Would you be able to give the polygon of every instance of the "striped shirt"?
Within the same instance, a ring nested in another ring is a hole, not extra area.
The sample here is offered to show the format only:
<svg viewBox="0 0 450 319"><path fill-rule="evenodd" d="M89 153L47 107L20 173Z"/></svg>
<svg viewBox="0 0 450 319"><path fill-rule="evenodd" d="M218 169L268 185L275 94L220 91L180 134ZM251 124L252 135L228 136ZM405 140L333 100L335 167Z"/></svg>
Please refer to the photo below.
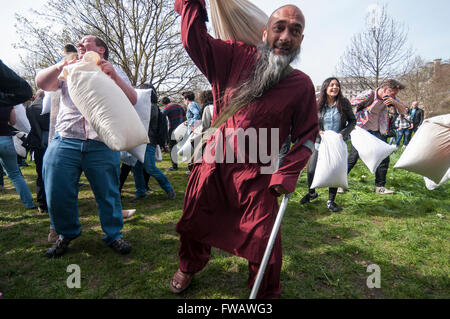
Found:
<svg viewBox="0 0 450 319"><path fill-rule="evenodd" d="M59 87L61 90L60 107L55 126L55 130L61 137L85 140L89 139L94 140L101 141L101 140L95 131L83 116L71 99L68 89L67 82L59 81ZM125 73L118 67L114 66L116 72L125 82L131 86L131 82Z"/></svg>
<svg viewBox="0 0 450 319"><path fill-rule="evenodd" d="M185 118L185 113L184 109L181 105L177 104L168 104L163 108L162 113L166 115L169 121L169 130L174 129L184 122Z"/></svg>

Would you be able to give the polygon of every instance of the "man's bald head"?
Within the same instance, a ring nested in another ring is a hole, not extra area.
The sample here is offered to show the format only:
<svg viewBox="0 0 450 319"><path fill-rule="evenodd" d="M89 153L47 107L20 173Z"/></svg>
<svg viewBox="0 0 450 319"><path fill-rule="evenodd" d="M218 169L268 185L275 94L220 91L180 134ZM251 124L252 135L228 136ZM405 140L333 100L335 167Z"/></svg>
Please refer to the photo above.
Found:
<svg viewBox="0 0 450 319"><path fill-rule="evenodd" d="M300 46L303 39L303 32L305 25L305 18L301 10L296 5L284 5L273 12L263 33L263 42L267 41L276 54L281 55L287 55L297 50Z"/></svg>
<svg viewBox="0 0 450 319"><path fill-rule="evenodd" d="M271 20L275 18L278 18L286 14L284 11L288 10L290 15L297 16L300 18L298 19L302 22L303 30L305 26L305 18L302 11L296 6L294 5L289 4L281 7L275 10L269 18L268 25L270 25Z"/></svg>

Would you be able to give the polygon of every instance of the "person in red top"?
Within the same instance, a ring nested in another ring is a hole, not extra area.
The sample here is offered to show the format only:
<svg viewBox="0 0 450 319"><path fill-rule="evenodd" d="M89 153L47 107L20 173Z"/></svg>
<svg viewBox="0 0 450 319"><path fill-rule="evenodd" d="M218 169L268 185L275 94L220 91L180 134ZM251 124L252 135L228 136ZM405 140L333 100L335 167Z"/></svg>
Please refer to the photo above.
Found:
<svg viewBox="0 0 450 319"><path fill-rule="evenodd" d="M168 97L164 97L162 100L163 108L162 113L166 115L169 121L168 129L169 129L168 136L169 134L169 144L170 154L172 154L172 148L178 143L172 138L172 134L175 129L181 124L185 121L186 112L182 106L178 104L172 103ZM178 163L172 159L172 167L168 170L178 170Z"/></svg>
<svg viewBox="0 0 450 319"><path fill-rule="evenodd" d="M175 229L180 234L179 267L170 282L171 292L180 293L188 287L194 274L204 268L210 257L211 245L249 260L249 270L248 287L253 286L279 207L277 197L294 191L300 173L310 157L318 130L317 107L313 82L305 73L292 69L289 65L299 53L305 25L305 19L300 9L292 5L284 6L272 13L262 38L262 44L257 47L230 40L226 41L212 38L206 28L207 13L204 0L175 0L175 10L181 14L181 34L183 45L193 61L210 82L214 98L214 109L213 124L224 137L226 129L254 129L257 133L266 128L268 135L256 134L260 141L281 144L290 137L294 144L284 157L281 166L272 174L262 174L264 166L261 159L254 163L247 161L251 154L245 149L245 163L215 162L211 163L204 158L195 163L189 178L184 201L183 214ZM277 298L281 293L280 275L282 259L281 248L281 234L278 233L271 257L261 284L257 298ZM221 112L240 104L244 106L220 123ZM206 148L221 144L216 134L207 139Z"/></svg>

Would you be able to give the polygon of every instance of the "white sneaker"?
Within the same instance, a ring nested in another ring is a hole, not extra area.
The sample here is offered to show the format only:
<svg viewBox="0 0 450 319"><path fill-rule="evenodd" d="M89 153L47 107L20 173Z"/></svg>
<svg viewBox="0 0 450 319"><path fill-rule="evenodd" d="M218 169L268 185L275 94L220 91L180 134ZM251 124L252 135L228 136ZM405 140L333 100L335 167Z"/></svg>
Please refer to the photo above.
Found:
<svg viewBox="0 0 450 319"><path fill-rule="evenodd" d="M385 194L393 194L394 192L394 191L387 189L384 187L376 187L375 193L376 191L376 193L384 195Z"/></svg>
<svg viewBox="0 0 450 319"><path fill-rule="evenodd" d="M132 209L128 210L122 210L123 219L125 219L129 218L135 214L136 210L137 209Z"/></svg>
<svg viewBox="0 0 450 319"><path fill-rule="evenodd" d="M343 194L345 191L343 188L339 187L338 186L337 193Z"/></svg>

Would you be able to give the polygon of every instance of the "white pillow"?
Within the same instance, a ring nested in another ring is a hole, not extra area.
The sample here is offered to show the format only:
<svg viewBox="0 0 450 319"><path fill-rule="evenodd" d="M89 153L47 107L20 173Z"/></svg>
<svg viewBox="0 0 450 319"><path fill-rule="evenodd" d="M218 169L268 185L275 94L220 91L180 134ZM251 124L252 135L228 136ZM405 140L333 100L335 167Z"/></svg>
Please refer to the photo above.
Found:
<svg viewBox="0 0 450 319"><path fill-rule="evenodd" d="M417 173L431 180L438 185L450 167L450 114L446 114L424 120L422 124L413 137L394 167Z"/></svg>
<svg viewBox="0 0 450 319"><path fill-rule="evenodd" d="M43 115L51 112L51 101L52 97L50 96L54 93L52 92L46 92L48 91L44 92L44 97L42 103L42 108L41 115Z"/></svg>
<svg viewBox="0 0 450 319"><path fill-rule="evenodd" d="M14 106L15 113L16 117L16 124L12 126L18 130L18 131L27 133L27 134L31 131L31 126L27 117L25 107L21 104Z"/></svg>
<svg viewBox="0 0 450 319"><path fill-rule="evenodd" d="M371 173L374 173L381 162L393 152L397 149L397 147L386 143L380 139L361 128L356 126L354 130L350 133L351 139L352 144L358 152L361 159L367 166Z"/></svg>
<svg viewBox="0 0 450 319"><path fill-rule="evenodd" d="M136 89L137 97L137 103L133 106L138 115L143 125L147 132L148 132L151 115L151 99L152 89ZM142 144L132 149L127 151L142 163L144 163L145 157L146 148L147 144Z"/></svg>
<svg viewBox="0 0 450 319"><path fill-rule="evenodd" d="M172 133L171 139L173 139L177 142L179 142L188 135L187 125L185 125L186 123L186 121L177 126L177 127Z"/></svg>
<svg viewBox="0 0 450 319"><path fill-rule="evenodd" d="M425 184L428 190L433 190L439 187L445 183L449 180L450 180L450 167L446 174L438 184L437 184L431 180L426 177L424 177Z"/></svg>
<svg viewBox="0 0 450 319"><path fill-rule="evenodd" d="M339 135L339 134L333 131L327 130L321 137L321 141L318 152L318 157L314 177L311 188L324 187L339 187L348 188L347 172L348 158L347 145Z"/></svg>
<svg viewBox="0 0 450 319"><path fill-rule="evenodd" d="M256 45L262 41L263 31L269 19L269 18L264 12L249 1L245 0L229 0L225 1L221 0L210 0L211 21L217 38L224 40L230 40L241 41L250 45Z"/></svg>
<svg viewBox="0 0 450 319"><path fill-rule="evenodd" d="M19 132L11 138L13 138L13 140L15 149L17 154L21 156L22 157L26 157L27 152L25 148L24 146L23 148L23 143L21 139L22 137L26 137L27 135L27 134L23 132Z"/></svg>
<svg viewBox="0 0 450 319"><path fill-rule="evenodd" d="M161 145L156 145L155 152L155 161L157 162L161 162L163 158L162 157L162 152L160 146Z"/></svg>
<svg viewBox="0 0 450 319"><path fill-rule="evenodd" d="M103 142L111 149L117 151L129 150L139 145L149 143L148 134L143 125L136 111L123 91L109 76L105 74L97 64L97 62L101 57L95 52L90 51L85 54L82 61L64 67L59 79L67 81L70 97L81 113L91 125Z"/></svg>

